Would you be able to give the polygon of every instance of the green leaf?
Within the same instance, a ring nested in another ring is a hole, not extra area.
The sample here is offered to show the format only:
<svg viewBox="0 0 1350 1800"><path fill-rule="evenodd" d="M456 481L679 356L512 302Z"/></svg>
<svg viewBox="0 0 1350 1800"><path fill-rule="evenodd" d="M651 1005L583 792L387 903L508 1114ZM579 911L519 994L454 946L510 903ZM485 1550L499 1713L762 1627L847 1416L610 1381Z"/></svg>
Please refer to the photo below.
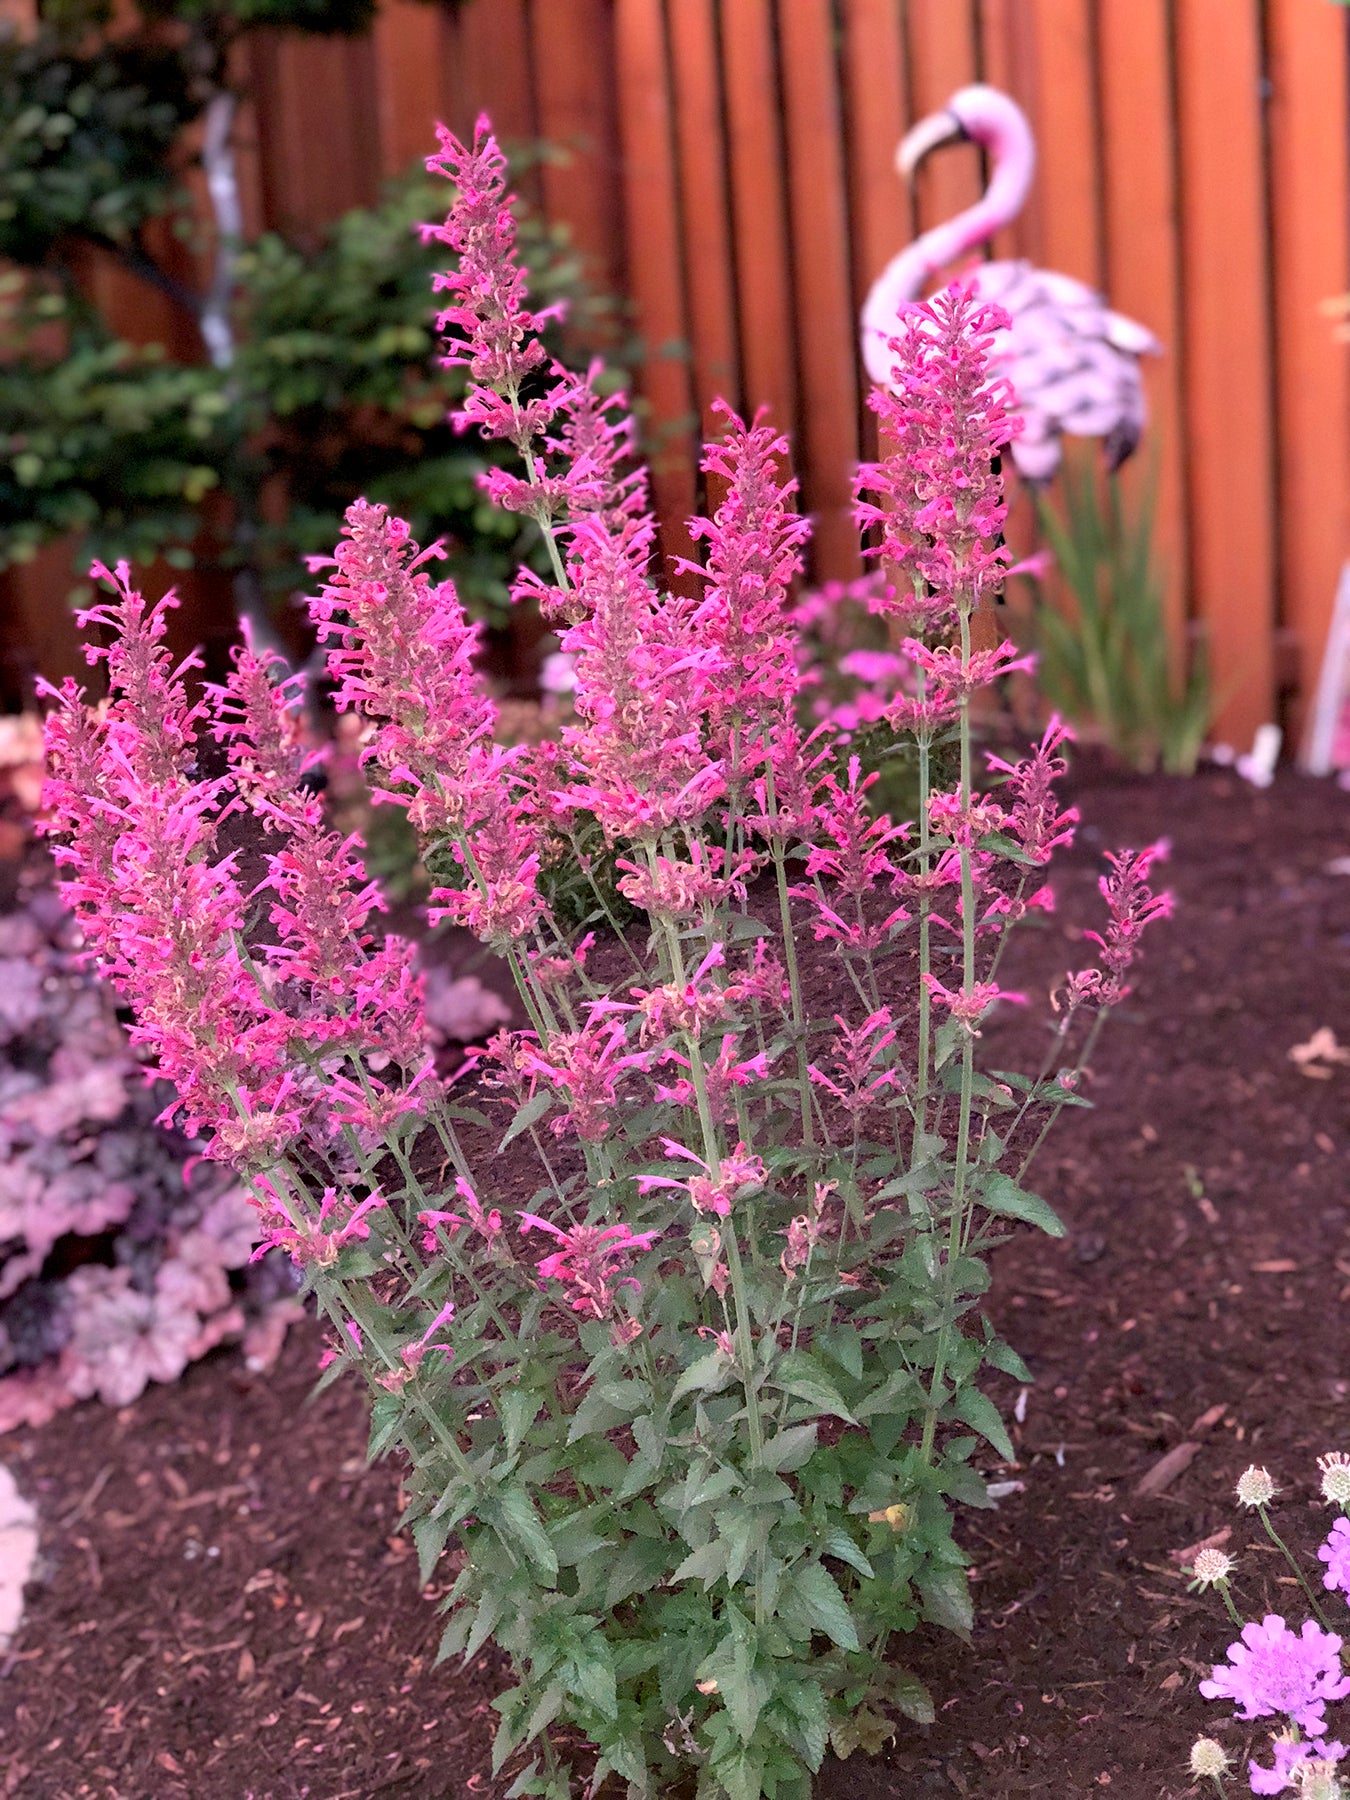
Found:
<svg viewBox="0 0 1350 1800"><path fill-rule="evenodd" d="M692 1392L717 1393L726 1387L736 1374L736 1367L720 1350L716 1349L699 1358L683 1372L676 1384L672 1397L672 1405Z"/></svg>
<svg viewBox="0 0 1350 1800"><path fill-rule="evenodd" d="M934 1703L924 1683L910 1671L902 1667L891 1665L882 1668L877 1677L877 1685L887 1700L905 1717L920 1725L931 1725L936 1718Z"/></svg>
<svg viewBox="0 0 1350 1800"><path fill-rule="evenodd" d="M809 1352L797 1351L786 1354L777 1363L770 1377L771 1384L825 1413L837 1417L850 1424L857 1423L824 1366Z"/></svg>
<svg viewBox="0 0 1350 1800"><path fill-rule="evenodd" d="M413 1524L411 1532L418 1555L420 1581L425 1585L429 1580L445 1546L446 1541L453 1526L451 1515L447 1514L441 1517L422 1517Z"/></svg>
<svg viewBox="0 0 1350 1800"><path fill-rule="evenodd" d="M1010 1346L998 1339L993 1339L984 1348L984 1359L989 1365L1025 1384L1031 1384L1034 1379L1022 1357Z"/></svg>
<svg viewBox="0 0 1350 1800"><path fill-rule="evenodd" d="M764 1446L761 1462L763 1468L778 1473L795 1471L809 1459L815 1449L818 1431L818 1422L813 1421L782 1430Z"/></svg>
<svg viewBox="0 0 1350 1800"><path fill-rule="evenodd" d="M823 1552L849 1564L865 1579L873 1580L875 1572L872 1564L855 1542L850 1533L843 1526L833 1526L826 1533L821 1546Z"/></svg>
<svg viewBox="0 0 1350 1800"><path fill-rule="evenodd" d="M522 1486L515 1484L501 1488L493 1498L488 1516L495 1516L503 1535L509 1539L549 1576L557 1578L558 1562L551 1542L528 1494Z"/></svg>
<svg viewBox="0 0 1350 1800"><path fill-rule="evenodd" d="M519 1135L541 1120L556 1103L556 1098L550 1090L541 1088L519 1108L497 1148L498 1156Z"/></svg>
<svg viewBox="0 0 1350 1800"><path fill-rule="evenodd" d="M914 1579L922 1599L924 1618L964 1638L968 1636L973 1620L973 1608L964 1570L950 1565L932 1565Z"/></svg>
<svg viewBox="0 0 1350 1800"><path fill-rule="evenodd" d="M989 1176L982 1185L979 1197L980 1204L990 1213L1023 1221L1036 1226L1055 1238L1066 1236L1066 1227L1050 1205L1041 1196L1019 1188L1007 1175L996 1173Z"/></svg>
<svg viewBox="0 0 1350 1800"><path fill-rule="evenodd" d="M577 1691L608 1721L613 1721L617 1716L618 1709L615 1673L608 1651L600 1632L592 1633L590 1641L600 1650L600 1654L573 1657L571 1664Z"/></svg>
<svg viewBox="0 0 1350 1800"><path fill-rule="evenodd" d="M949 1409L952 1414L963 1423L969 1426L992 1444L1004 1461L1011 1462L1015 1460L1015 1452L1005 1425L996 1405L986 1394L971 1385L958 1391Z"/></svg>
<svg viewBox="0 0 1350 1800"><path fill-rule="evenodd" d="M705 1590L726 1573L728 1556L728 1544L724 1539L718 1538L694 1551L676 1568L670 1578L672 1584L687 1580L702 1580Z"/></svg>
<svg viewBox="0 0 1350 1800"><path fill-rule="evenodd" d="M848 1651L858 1651L859 1641L847 1602L835 1579L820 1562L805 1562L797 1565L790 1571L780 1594L777 1612L778 1620L789 1630L796 1626L810 1632L821 1631L841 1648Z"/></svg>

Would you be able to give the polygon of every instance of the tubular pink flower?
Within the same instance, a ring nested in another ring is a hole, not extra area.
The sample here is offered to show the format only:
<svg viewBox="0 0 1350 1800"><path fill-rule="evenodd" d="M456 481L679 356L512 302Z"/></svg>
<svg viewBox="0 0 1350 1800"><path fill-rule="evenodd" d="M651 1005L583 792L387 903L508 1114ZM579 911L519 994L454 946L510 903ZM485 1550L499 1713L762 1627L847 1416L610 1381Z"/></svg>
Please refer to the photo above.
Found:
<svg viewBox="0 0 1350 1800"><path fill-rule="evenodd" d="M954 1019L974 1035L979 1035L975 1028L992 1005L999 1000L1019 1004L1027 1002L1025 995L1004 990L994 982L977 982L967 991L949 989L931 972L924 976L924 983L933 1001L947 1010Z"/></svg>
<svg viewBox="0 0 1350 1800"><path fill-rule="evenodd" d="M556 396L527 409L515 404L522 384L548 359L537 335L549 314L531 312L526 303L526 278L516 258L516 228L505 186L506 162L485 115L477 119L472 145L466 145L444 126L438 126L439 153L427 159L428 172L444 175L459 191L443 226L423 225L423 240L444 242L458 254L457 267L434 278L434 288L452 295L452 303L437 317L438 329L448 334L447 366L466 366L473 380L463 416L488 435L510 438L523 450L556 412Z"/></svg>
<svg viewBox="0 0 1350 1800"><path fill-rule="evenodd" d="M711 730L718 755L730 756L729 729L737 723L775 722L783 717L799 686L794 644L788 630L789 587L802 568L801 547L810 536L810 524L795 511L796 480L779 475L779 459L788 453L788 441L763 422L761 413L749 427L720 400L713 407L729 421L725 440L705 447L701 469L725 490L713 517L691 520L690 534L707 542L706 566L683 564L707 583L696 617L697 634L717 655L706 686Z"/></svg>
<svg viewBox="0 0 1350 1800"><path fill-rule="evenodd" d="M832 1095L856 1122L904 1086L900 1070L885 1060L884 1053L896 1042L897 1034L889 1007L882 1007L856 1027L850 1027L842 1016L835 1015L834 1080L814 1064L807 1069L811 1081Z"/></svg>
<svg viewBox="0 0 1350 1800"><path fill-rule="evenodd" d="M688 1148L668 1138L661 1138L662 1147L669 1157L695 1163L703 1172L686 1180L645 1174L636 1176L640 1193L656 1189L671 1189L685 1192L696 1211L727 1218L735 1201L763 1186L766 1172L762 1159L748 1153L745 1143L739 1142L728 1156L722 1158L716 1168Z"/></svg>
<svg viewBox="0 0 1350 1800"><path fill-rule="evenodd" d="M618 836L653 842L667 827L697 820L723 789L721 769L705 752L699 725L704 709L706 671L715 664L716 653L698 639L691 605L669 595L659 601L647 577L655 526L649 517L625 517L614 527L593 515L577 522L573 541L576 596L587 615L561 635L562 650L576 657L574 707L583 724L564 733L564 743L578 766L579 780L559 797L562 804L591 809L611 842Z"/></svg>
<svg viewBox="0 0 1350 1800"><path fill-rule="evenodd" d="M473 666L481 632L466 617L452 583L433 584L421 565L438 551L419 552L404 521L390 516L386 508L358 500L347 510L342 541L335 552L336 575L309 607L321 641L336 640L338 648L329 651L328 667L337 685L336 705L377 721L376 731L362 758L375 761L404 795L414 825L428 836L452 836L463 820L470 796L464 792L475 750L491 737L497 713Z"/></svg>
<svg viewBox="0 0 1350 1800"><path fill-rule="evenodd" d="M354 1239L369 1239L370 1231L367 1215L384 1207L386 1202L376 1193L354 1205L345 1194L340 1201L336 1188L328 1187L323 1194L315 1217L292 1220L277 1206L264 1210L262 1216L263 1231L261 1239L250 1260L257 1261L275 1247L286 1250L296 1264L302 1267L311 1263L327 1268L335 1262L342 1247Z"/></svg>
<svg viewBox="0 0 1350 1800"><path fill-rule="evenodd" d="M1007 776L1006 788L1015 798L1008 817L1010 831L1026 856L1038 866L1047 863L1056 849L1071 844L1080 815L1076 808L1061 809L1053 789L1054 781L1065 772L1065 760L1056 753L1060 746L1073 741L1073 734L1057 715L1052 715L1040 743L1030 755L1012 763L993 755L986 756L989 768Z"/></svg>
<svg viewBox="0 0 1350 1800"><path fill-rule="evenodd" d="M703 1066L705 1092L714 1118L722 1123L731 1123L736 1117L735 1090L747 1088L770 1077L768 1053L762 1052L745 1059L738 1059L739 1036L735 1033L725 1033L716 1059ZM699 1100L693 1080L686 1076L669 1085L657 1083L654 1089L655 1098L688 1108L696 1107ZM660 1064L690 1069L690 1059L669 1048L658 1059Z"/></svg>
<svg viewBox="0 0 1350 1800"><path fill-rule="evenodd" d="M451 1239L460 1229L468 1229L481 1238L490 1252L498 1243L503 1227L502 1215L496 1207L485 1212L476 1193L468 1181L461 1176L456 1178L455 1189L465 1210L461 1213L431 1209L420 1211L416 1217L423 1228L422 1249L427 1256L434 1255L439 1246L437 1228L444 1230Z"/></svg>
<svg viewBox="0 0 1350 1800"><path fill-rule="evenodd" d="M560 1135L570 1126L583 1141L596 1143L608 1135L616 1121L619 1080L628 1069L646 1066L646 1057L640 1053L627 1053L625 1027L615 1020L607 1024L594 1018L578 1031L551 1034L546 1052L532 1046L525 1053L525 1067L531 1075L541 1076L563 1096L567 1111L551 1123L555 1134Z"/></svg>
<svg viewBox="0 0 1350 1800"><path fill-rule="evenodd" d="M731 862L723 848L695 838L690 844L688 863L663 856L655 857L653 867L622 858L616 859L616 867L625 872L616 882L619 889L632 904L647 912L675 918L698 918L726 903L731 897L743 904L746 897L746 881L756 873L760 858L747 851Z"/></svg>
<svg viewBox="0 0 1350 1800"><path fill-rule="evenodd" d="M562 1247L539 1261L538 1272L541 1282L557 1278L569 1291L572 1311L599 1320L612 1315L620 1291L626 1287L640 1292L641 1283L631 1275L619 1276L619 1270L627 1266L623 1259L648 1250L660 1235L656 1230L634 1233L625 1223L608 1226L578 1225L565 1231L532 1213L519 1214L523 1234L538 1228L553 1237Z"/></svg>
<svg viewBox="0 0 1350 1800"><path fill-rule="evenodd" d="M990 376L991 335L1009 322L1000 307L980 304L971 285L957 283L925 302L906 307L891 349L895 357L891 389L874 389L869 402L878 415L888 453L882 462L859 470L856 515L861 525L881 527L880 554L910 586L913 598L901 595L894 607L937 623L956 606L968 611L1000 588L1011 557L1000 541L1006 513L995 459L1019 426L1008 410L1012 392L1004 379Z"/></svg>
<svg viewBox="0 0 1350 1800"><path fill-rule="evenodd" d="M1238 1719L1247 1720L1283 1714L1311 1737L1323 1737L1326 1731L1325 1704L1350 1694L1350 1678L1342 1674L1340 1661L1341 1639L1309 1620L1297 1636L1279 1615L1267 1615L1259 1624L1253 1620L1243 1627L1240 1640L1228 1647L1228 1662L1214 1666L1211 1677L1198 1685L1204 1697L1229 1699L1234 1702Z"/></svg>
<svg viewBox="0 0 1350 1800"><path fill-rule="evenodd" d="M1170 846L1163 840L1140 852L1124 851L1106 854L1112 873L1099 879L1099 888L1108 905L1110 920L1105 935L1088 931L1085 936L1099 945L1102 970L1096 996L1104 1006L1115 1005L1131 991L1123 979L1136 957L1141 934L1148 924L1171 915L1174 901L1170 892L1155 894L1148 883L1154 863L1167 858Z"/></svg>

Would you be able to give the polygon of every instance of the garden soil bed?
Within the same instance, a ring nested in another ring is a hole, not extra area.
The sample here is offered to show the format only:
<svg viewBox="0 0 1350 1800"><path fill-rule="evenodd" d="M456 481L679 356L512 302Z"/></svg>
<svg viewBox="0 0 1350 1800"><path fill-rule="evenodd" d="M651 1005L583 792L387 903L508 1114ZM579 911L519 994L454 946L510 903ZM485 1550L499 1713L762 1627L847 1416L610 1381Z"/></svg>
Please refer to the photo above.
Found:
<svg viewBox="0 0 1350 1800"><path fill-rule="evenodd" d="M1098 922L1094 880L1101 848L1171 835L1177 918L1153 932L1141 978L1096 1055L1092 1112L1071 1112L1049 1143L1035 1183L1070 1224L1064 1241L1021 1235L997 1253L990 1313L1036 1374L1016 1436L1022 1491L961 1520L958 1534L974 1559L978 1619L971 1648L926 1631L898 1648L935 1694L936 1724L905 1724L880 1758L830 1765L819 1785L829 1800L1113 1794L1124 1800L1180 1800L1189 1742L1220 1715L1195 1695L1196 1680L1230 1638L1217 1607L1187 1592L1175 1553L1232 1523L1234 1550L1251 1538L1229 1503L1235 1478L1250 1460L1267 1462L1284 1485L1279 1520L1305 1549L1318 1531L1315 1455L1350 1445L1350 1066L1290 1059L1323 1026L1350 1040L1350 876L1332 866L1350 853L1350 802L1329 783L1284 776L1264 794L1219 771L1189 783L1119 779L1088 767L1073 783L1088 826L1063 870L1059 913L1023 943L1004 979L1035 994L1087 956L1080 932ZM398 1469L364 1467L364 1400L352 1385L309 1399L320 1342L306 1327L264 1378L222 1352L120 1413L87 1406L0 1445L43 1525L40 1572L18 1640L0 1660L0 1794L32 1800L449 1800L504 1792L488 1771L497 1665L433 1666L441 1622L419 1591L413 1552L397 1534ZM1291 1603L1275 1555L1245 1553L1239 1595L1255 1611ZM1029 1027L1019 1021L990 1029L990 1060L1012 1060ZM1135 1485L1170 1450L1179 1470L1154 1498L1135 1495Z"/></svg>

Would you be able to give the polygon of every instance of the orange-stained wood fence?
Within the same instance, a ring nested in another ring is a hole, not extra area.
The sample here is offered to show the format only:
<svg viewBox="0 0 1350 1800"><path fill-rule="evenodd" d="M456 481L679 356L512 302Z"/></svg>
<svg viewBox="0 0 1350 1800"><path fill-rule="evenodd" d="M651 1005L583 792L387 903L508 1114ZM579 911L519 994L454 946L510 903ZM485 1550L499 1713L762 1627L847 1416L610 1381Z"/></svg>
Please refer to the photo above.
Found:
<svg viewBox="0 0 1350 1800"><path fill-rule="evenodd" d="M894 147L907 126L971 80L995 82L1027 108L1041 149L1037 186L1024 215L994 246L1090 281L1158 334L1169 354L1147 372L1155 425L1132 480L1156 471L1172 630L1204 626L1224 707L1221 730L1245 743L1259 722L1282 714L1296 737L1323 650L1338 567L1350 549L1350 372L1319 303L1350 288L1347 11L1330 0L468 0L454 8L387 0L371 39L352 42L259 38L248 52L252 99L240 122L251 221L303 232L376 193L380 179L429 150L437 116L463 131L484 108L507 140L545 139L563 153L530 176L530 196L571 229L601 282L630 296L648 351L640 376L666 548L684 548L679 521L698 500L697 445L719 394L743 409L765 405L791 438L805 506L815 518L815 574L844 577L859 568L849 500L851 464L874 443L860 390L854 319L869 281L910 236L976 198L983 174L973 146L940 152L908 195L893 172Z"/></svg>

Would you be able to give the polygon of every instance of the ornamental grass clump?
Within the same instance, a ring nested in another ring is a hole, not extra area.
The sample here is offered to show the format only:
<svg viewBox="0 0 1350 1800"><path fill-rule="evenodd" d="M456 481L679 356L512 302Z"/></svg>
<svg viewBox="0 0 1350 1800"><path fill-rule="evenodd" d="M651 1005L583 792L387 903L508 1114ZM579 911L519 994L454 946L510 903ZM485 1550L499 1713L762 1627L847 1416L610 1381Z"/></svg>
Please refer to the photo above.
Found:
<svg viewBox="0 0 1350 1800"><path fill-rule="evenodd" d="M623 410L544 358L517 266L501 156L484 125L469 147L445 132L437 167L459 190L442 235L459 255L443 322L473 381L467 413L520 452L521 475L490 477L497 501L537 519L550 547L551 580L524 577L573 658L575 720L556 743L502 747L475 663L476 630L398 518L358 500L314 608L341 704L365 720L368 757L425 840L434 914L467 926L511 965L526 1024L496 1034L448 1090L425 1061L409 949L377 931L357 848L327 829L296 740L290 679L245 645L227 685L194 705L163 647L165 603L148 608L121 572L98 610L112 699L96 714L70 685L51 721L52 811L86 933L136 1009L140 1035L178 1085L181 1110L251 1185L268 1241L288 1248L332 1328L332 1357L370 1385L373 1453L404 1452L409 1525L428 1577L452 1538L461 1554L442 1651L470 1658L492 1640L510 1656L515 1683L497 1699L496 1766L518 1755L514 1794L567 1794L566 1746L636 1796L805 1796L826 1753L880 1745L895 1713L932 1717L923 1684L888 1658L892 1639L925 1619L964 1634L972 1611L951 1508L987 1503L976 1453L1013 1454L981 1371L1028 1374L980 1315L988 1248L1013 1220L1063 1230L1024 1179L1035 1145L1066 1103L1103 1015L1125 995L1141 929L1168 906L1148 885L1157 848L1112 859L1099 964L1067 976L1037 1075L979 1066L1009 927L1050 900L1045 867L1076 819L1054 799L1063 729L976 788L968 715L972 691L1013 662L1014 649L972 650L970 618L1001 584L1003 505L993 459L1016 428L986 361L998 314L957 289L910 313L896 342L897 396L878 399L889 453L859 479L917 681L894 720L914 737L923 790L915 825L874 816L859 767L800 729L789 601L807 534L773 429L732 416L706 460L723 502L692 529L705 550L696 594L666 593L654 579L654 527ZM563 869L594 888L590 915L573 928L550 903ZM639 924L618 932L596 845ZM955 738L959 781L935 787L934 754ZM202 772L203 736L222 742L227 766Z"/></svg>

